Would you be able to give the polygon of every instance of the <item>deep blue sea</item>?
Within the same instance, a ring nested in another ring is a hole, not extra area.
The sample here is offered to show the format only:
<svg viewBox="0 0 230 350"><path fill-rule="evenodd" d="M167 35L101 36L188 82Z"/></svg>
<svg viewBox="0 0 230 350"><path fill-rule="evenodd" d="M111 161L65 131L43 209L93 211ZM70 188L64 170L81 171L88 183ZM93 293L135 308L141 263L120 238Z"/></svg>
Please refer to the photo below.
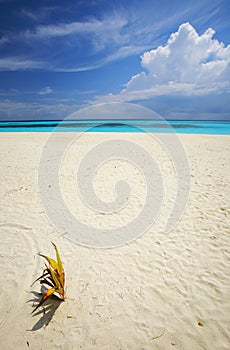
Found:
<svg viewBox="0 0 230 350"><path fill-rule="evenodd" d="M61 132L146 132L167 133L172 132L190 134L207 134L230 135L230 121L178 121L151 120L72 120L66 120L64 121L31 121L9 122L0 122L0 132L50 132L54 131Z"/></svg>

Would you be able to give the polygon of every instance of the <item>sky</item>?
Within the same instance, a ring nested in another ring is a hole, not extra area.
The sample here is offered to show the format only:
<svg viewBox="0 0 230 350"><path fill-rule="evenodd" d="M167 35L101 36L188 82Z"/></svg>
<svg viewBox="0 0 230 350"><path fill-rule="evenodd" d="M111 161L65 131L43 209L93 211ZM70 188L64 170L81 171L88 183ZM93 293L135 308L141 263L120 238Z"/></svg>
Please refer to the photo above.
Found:
<svg viewBox="0 0 230 350"><path fill-rule="evenodd" d="M111 102L134 103L148 108L160 114L163 118L171 119L230 120L230 115L230 4L230 0L131 0L127 1L121 0L42 0L38 1L24 0L0 0L0 120L60 120L81 109L96 104Z"/></svg>

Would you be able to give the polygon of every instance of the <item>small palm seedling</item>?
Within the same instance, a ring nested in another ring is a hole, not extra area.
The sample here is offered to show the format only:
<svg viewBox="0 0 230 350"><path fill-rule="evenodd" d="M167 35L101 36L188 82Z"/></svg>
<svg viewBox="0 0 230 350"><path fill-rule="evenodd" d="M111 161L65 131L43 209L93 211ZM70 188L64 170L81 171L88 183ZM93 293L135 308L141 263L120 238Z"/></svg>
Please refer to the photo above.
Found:
<svg viewBox="0 0 230 350"><path fill-rule="evenodd" d="M57 247L54 243L52 243L54 247L56 254L56 261L53 259L49 257L39 253L38 255L39 255L46 259L48 263L45 264L46 268L44 270L42 275L34 281L32 285L37 281L40 281L40 284L44 284L49 286L49 287L43 295L39 303L35 308L32 313L36 311L49 297L55 293L63 302L65 299L65 291L64 293L65 276L64 271L60 257Z"/></svg>

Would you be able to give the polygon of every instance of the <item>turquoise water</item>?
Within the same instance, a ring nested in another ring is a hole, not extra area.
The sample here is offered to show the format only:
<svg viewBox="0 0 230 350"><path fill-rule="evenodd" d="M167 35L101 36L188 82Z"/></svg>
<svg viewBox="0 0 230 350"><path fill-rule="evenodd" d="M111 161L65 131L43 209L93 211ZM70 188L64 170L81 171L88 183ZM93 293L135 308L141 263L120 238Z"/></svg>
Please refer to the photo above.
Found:
<svg viewBox="0 0 230 350"><path fill-rule="evenodd" d="M57 121L40 121L6 122L0 122L0 132L49 132L53 131L64 132L85 132L83 131L92 132L148 132L165 133L172 132L190 134L209 134L230 135L230 121L216 122L218 121L170 121L166 122L162 120L94 120L80 120L76 121L72 120L66 120L61 122Z"/></svg>

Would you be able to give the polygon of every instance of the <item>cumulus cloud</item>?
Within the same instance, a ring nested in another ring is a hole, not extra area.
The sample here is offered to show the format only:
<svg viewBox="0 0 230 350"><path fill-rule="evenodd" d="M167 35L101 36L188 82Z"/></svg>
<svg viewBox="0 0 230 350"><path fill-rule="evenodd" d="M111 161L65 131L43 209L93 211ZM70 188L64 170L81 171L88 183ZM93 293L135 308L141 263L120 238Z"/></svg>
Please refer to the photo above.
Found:
<svg viewBox="0 0 230 350"><path fill-rule="evenodd" d="M224 44L213 38L215 31L210 28L200 35L196 31L192 25L188 23L184 23L179 28L177 32L171 34L165 46L159 46L155 49L145 52L141 57L141 65L144 70L132 77L126 85L124 90L120 93L120 97L124 100L143 99L158 95L176 94L180 93L189 95L196 94L206 94L216 91L226 91L229 87L230 70L229 66L230 58L230 44L226 48Z"/></svg>

